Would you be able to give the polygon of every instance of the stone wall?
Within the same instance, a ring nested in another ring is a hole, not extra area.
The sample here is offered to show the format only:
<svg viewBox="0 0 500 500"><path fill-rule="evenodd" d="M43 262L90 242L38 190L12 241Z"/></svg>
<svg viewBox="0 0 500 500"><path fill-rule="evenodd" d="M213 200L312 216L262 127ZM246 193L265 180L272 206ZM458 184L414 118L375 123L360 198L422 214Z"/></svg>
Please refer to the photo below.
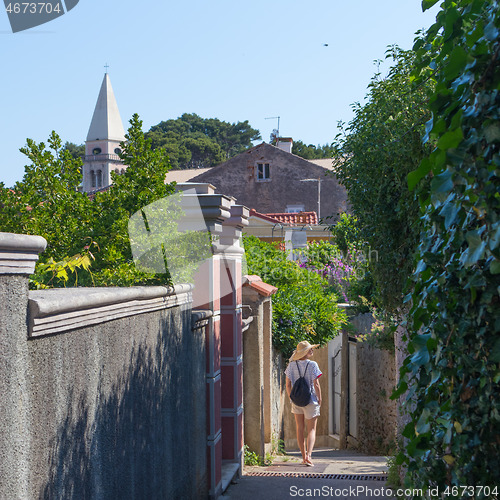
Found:
<svg viewBox="0 0 500 500"><path fill-rule="evenodd" d="M279 440L284 441L285 435L284 431L285 411L285 402L287 398L285 387L286 379L284 372L286 368L286 365L280 352L273 347L272 352L272 368L271 372L272 388L272 399L271 414L273 429L275 429L273 440L276 442L276 446L279 445Z"/></svg>
<svg viewBox="0 0 500 500"><path fill-rule="evenodd" d="M395 386L396 376L396 367L394 354L386 350L377 349L362 343L356 343L357 357L357 393L356 398L357 404L358 440L358 450L368 454L386 454L395 445L397 416L397 402L389 399Z"/></svg>
<svg viewBox="0 0 500 500"><path fill-rule="evenodd" d="M205 337L203 328L194 328L188 292L184 290L172 301L175 291L164 288L161 300L165 306L151 312L140 311L140 299L131 300L130 307L136 308L136 314L113 320L111 312L99 323L36 337L28 337L28 325L34 318L28 318L28 278L10 265L3 265L0 257L0 499L164 498L175 499L202 498L208 496L206 451ZM95 304L96 308L116 305L122 308L127 299L120 297L120 290L103 290L109 299L106 305ZM64 298L65 290L61 290L61 304L75 303ZM0 253L13 255L12 249L0 248ZM35 300L43 302L43 295L37 292ZM25 237L29 247L32 237Z"/></svg>

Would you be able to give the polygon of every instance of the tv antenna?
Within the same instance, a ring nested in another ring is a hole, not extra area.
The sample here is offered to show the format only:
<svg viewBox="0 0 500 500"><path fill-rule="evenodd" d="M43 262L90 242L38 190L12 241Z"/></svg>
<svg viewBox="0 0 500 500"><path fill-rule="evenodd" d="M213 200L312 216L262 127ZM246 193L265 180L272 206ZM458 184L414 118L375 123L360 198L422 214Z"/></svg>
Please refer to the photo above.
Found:
<svg viewBox="0 0 500 500"><path fill-rule="evenodd" d="M276 139L279 139L279 132L280 116L277 116L273 117L269 117L265 118L266 120L271 119L277 119L277 129L273 130L273 132L276 131Z"/></svg>

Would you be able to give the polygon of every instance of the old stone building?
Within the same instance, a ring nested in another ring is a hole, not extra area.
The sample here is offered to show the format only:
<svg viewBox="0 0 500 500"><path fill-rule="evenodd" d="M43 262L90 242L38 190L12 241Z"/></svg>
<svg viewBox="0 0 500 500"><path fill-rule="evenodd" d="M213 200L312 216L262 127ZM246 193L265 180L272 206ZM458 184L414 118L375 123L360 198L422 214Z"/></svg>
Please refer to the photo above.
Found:
<svg viewBox="0 0 500 500"><path fill-rule="evenodd" d="M260 213L315 212L322 218L347 211L347 194L345 188L339 184L329 160L306 160L291 153L291 143L287 142L288 151L263 142L217 166L189 177L190 182L209 183L215 186L217 192L234 197L239 204L255 209ZM167 182L171 181L169 174L176 174L172 172L167 175Z"/></svg>

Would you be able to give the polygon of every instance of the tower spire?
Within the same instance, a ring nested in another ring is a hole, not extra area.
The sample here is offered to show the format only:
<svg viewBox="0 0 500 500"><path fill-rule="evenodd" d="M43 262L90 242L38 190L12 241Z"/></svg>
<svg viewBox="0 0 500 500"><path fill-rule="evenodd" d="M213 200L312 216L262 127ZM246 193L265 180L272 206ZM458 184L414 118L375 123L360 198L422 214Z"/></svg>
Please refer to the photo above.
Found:
<svg viewBox="0 0 500 500"><path fill-rule="evenodd" d="M111 172L123 173L127 167L120 159L121 148L120 143L125 141L125 133L118 107L107 71L108 66L106 63L106 72L104 76L86 140L85 149L85 156L83 168L83 191L90 192L107 187L112 183Z"/></svg>
<svg viewBox="0 0 500 500"><path fill-rule="evenodd" d="M108 139L122 141L125 139L125 133L120 115L108 73L105 73L87 137L87 141L104 140Z"/></svg>

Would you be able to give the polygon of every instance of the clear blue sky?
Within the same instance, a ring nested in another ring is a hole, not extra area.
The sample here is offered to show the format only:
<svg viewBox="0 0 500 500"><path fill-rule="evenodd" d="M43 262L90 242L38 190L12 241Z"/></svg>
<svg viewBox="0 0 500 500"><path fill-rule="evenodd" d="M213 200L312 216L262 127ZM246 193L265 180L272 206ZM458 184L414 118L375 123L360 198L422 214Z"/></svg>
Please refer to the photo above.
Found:
<svg viewBox="0 0 500 500"><path fill-rule="evenodd" d="M107 62L125 129L133 113L137 112L144 121L144 131L159 122L188 112L232 122L248 120L266 142L277 121L264 118L280 115L280 133L308 143L323 144L333 142L338 120L348 121L352 117L351 104L364 99L367 85L375 71L374 60L383 59L388 45L397 44L403 48L411 48L415 31L431 26L437 8L422 14L419 0L306 0L244 1L238 0L134 1L81 0L74 9L54 21L24 32L13 34L2 6L0 13L1 80L0 87L1 132L0 180L9 187L22 178L27 159L19 152L27 137L44 142L53 129L66 141L84 143Z"/></svg>

